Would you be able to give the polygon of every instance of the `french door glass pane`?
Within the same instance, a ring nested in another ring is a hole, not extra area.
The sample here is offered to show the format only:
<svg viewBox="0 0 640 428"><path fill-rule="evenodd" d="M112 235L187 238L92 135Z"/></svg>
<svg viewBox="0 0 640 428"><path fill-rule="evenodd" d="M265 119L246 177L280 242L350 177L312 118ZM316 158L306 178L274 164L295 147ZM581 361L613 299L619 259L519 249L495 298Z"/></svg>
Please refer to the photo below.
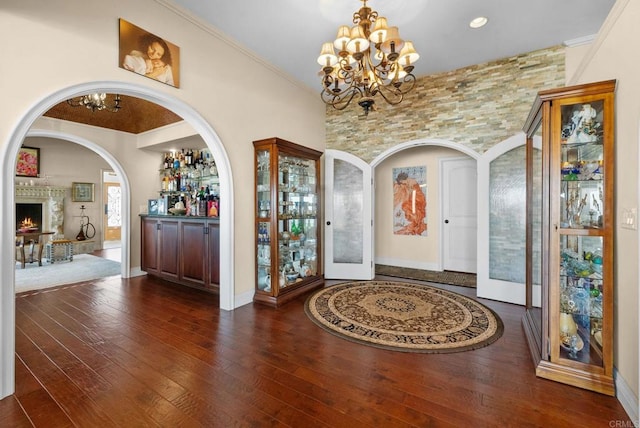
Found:
<svg viewBox="0 0 640 428"><path fill-rule="evenodd" d="M362 233L363 227L362 221L363 217L363 171L348 162L337 159L334 162L333 223L333 263L348 263L359 264L363 262L364 245Z"/></svg>

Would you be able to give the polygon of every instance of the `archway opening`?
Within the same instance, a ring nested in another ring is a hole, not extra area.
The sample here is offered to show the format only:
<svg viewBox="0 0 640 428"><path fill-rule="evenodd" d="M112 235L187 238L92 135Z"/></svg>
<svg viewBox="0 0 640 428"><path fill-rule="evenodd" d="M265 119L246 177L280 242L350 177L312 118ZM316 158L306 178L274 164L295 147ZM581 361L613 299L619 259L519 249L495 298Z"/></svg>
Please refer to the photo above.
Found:
<svg viewBox="0 0 640 428"><path fill-rule="evenodd" d="M390 266L400 274L404 270L412 274L419 274L423 271L443 272L450 271L459 276L458 272L476 273L477 259L476 255L478 226L475 216L478 204L475 172L480 154L459 143L438 139L420 139L403 143L390 148L379 155L370 163L375 184L374 215L376 219L375 234L375 260L377 265ZM394 174L407 170L415 170L424 176L420 187L426 198L423 228L417 239L412 239L404 234L396 234L396 229L402 230L401 224L396 227L397 208L386 202L394 199ZM465 185L465 197L457 193L452 195L445 185L451 181L442 171L455 171L456 185ZM459 207L463 205L452 202L458 195L466 202L464 215L450 210L451 206ZM464 181L460 176L467 177Z"/></svg>
<svg viewBox="0 0 640 428"><path fill-rule="evenodd" d="M216 160L220 179L220 308L226 310L234 310L233 237L233 185L229 159L222 143L215 131L193 108L176 98L146 87L125 82L107 81L97 81L80 84L62 89L47 96L35 103L22 117L15 127L8 143L4 146L2 163L4 172L2 190L2 196L6 206L12 207L15 202L15 164L18 152L28 134L38 131L32 128L37 119L53 106L63 101L77 96L95 92L117 93L141 98L164 107L183 118L203 139ZM0 290L0 311L2 315L0 333L3 345L0 355L0 370L1 374L0 398L12 394L14 390L15 369L14 364L15 338L15 288L13 271L14 259L5 257L0 262L0 271L6 273L3 277L11 279ZM4 254L12 254L15 234L15 210L6 210L1 214L0 239ZM130 239L123 237L122 262L130 272L130 248L124 241ZM123 209L131 212L131 208L128 201L123 203ZM103 157L111 156L106 149Z"/></svg>

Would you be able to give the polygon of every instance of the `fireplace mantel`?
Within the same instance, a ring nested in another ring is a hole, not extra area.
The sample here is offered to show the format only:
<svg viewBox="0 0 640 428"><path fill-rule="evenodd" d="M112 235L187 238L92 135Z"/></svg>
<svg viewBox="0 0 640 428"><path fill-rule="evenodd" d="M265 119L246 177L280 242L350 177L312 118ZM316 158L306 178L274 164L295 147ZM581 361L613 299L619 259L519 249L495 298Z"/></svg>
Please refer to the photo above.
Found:
<svg viewBox="0 0 640 428"><path fill-rule="evenodd" d="M16 201L22 198L28 198L30 199L35 198L39 199L60 198L64 198L69 188L64 187L44 186L35 186L17 185L15 188L15 197Z"/></svg>
<svg viewBox="0 0 640 428"><path fill-rule="evenodd" d="M35 186L17 185L15 188L15 203L41 203L43 206L43 231L54 231L53 239L60 239L64 238L64 197L69 193L71 188L51 186Z"/></svg>

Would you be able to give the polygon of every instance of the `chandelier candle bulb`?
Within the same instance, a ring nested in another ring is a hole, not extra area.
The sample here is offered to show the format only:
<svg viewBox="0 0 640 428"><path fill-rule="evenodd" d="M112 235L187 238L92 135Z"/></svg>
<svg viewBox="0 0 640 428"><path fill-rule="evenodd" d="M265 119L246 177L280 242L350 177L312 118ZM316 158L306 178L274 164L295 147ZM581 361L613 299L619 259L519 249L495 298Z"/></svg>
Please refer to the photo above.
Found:
<svg viewBox="0 0 640 428"><path fill-rule="evenodd" d="M332 71L334 66L338 61L338 60L334 52L333 45L329 42L323 44L321 52L318 58L318 63L325 67L330 67Z"/></svg>
<svg viewBox="0 0 640 428"><path fill-rule="evenodd" d="M411 67L411 70L407 70L410 72L413 68L412 64L418 60L420 56L415 50L411 41L406 41L400 53L400 57L399 61L406 70L409 67Z"/></svg>
<svg viewBox="0 0 640 428"><path fill-rule="evenodd" d="M334 42L335 49L339 49L340 52L346 52L347 50L346 46L349 41L351 37L350 34L351 30L350 30L349 26L344 25L339 27L336 39Z"/></svg>
<svg viewBox="0 0 640 428"><path fill-rule="evenodd" d="M347 45L347 50L352 53L358 61L358 57L355 55L362 54L369 46L369 42L366 36L362 27L356 24L351 30L351 38ZM362 57L362 55L359 56Z"/></svg>
<svg viewBox="0 0 640 428"><path fill-rule="evenodd" d="M387 56L390 61L395 61L398 57L401 50L404 46L404 41L400 37L398 28L394 26L388 29L385 41L381 45L381 49Z"/></svg>
<svg viewBox="0 0 640 428"><path fill-rule="evenodd" d="M387 21L385 17L378 17L375 21L374 26L368 39L375 44L380 44L384 42L386 37L388 28L387 27Z"/></svg>

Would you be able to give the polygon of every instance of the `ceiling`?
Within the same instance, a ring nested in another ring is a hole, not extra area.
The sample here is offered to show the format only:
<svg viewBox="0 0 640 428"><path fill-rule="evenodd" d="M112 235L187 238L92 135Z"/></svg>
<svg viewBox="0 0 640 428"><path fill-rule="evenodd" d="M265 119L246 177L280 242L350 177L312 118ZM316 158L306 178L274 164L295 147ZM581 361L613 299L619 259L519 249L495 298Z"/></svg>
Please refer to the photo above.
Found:
<svg viewBox="0 0 640 428"><path fill-rule="evenodd" d="M412 41L420 56L414 71L416 77L447 71L549 47L567 42L587 40L598 32L616 0L368 0L366 4L381 15L387 17L389 25L398 25L401 37ZM362 0L244 0L240 1L218 0L172 0L178 5L205 22L225 33L229 38L313 90L320 90L319 66L316 61L322 42L333 41L339 25L351 25L352 14L362 6ZM121 113L102 112L94 113L84 107L73 108L62 102L44 115L138 134L182 119L158 106L139 99L123 96ZM479 29L470 29L469 22L478 15L488 17L488 24Z"/></svg>
<svg viewBox="0 0 640 428"><path fill-rule="evenodd" d="M387 19L390 26L398 26L402 38L412 41L421 56L414 71L416 77L465 67L553 46L568 41L596 35L616 0L368 0L367 5ZM214 26L267 61L319 92L320 88L319 66L316 61L323 42L334 41L339 25L352 25L352 16L362 5L362 0L244 0L240 1L218 0L172 0L177 4ZM481 29L470 29L469 22L477 16L485 16L490 21Z"/></svg>
<svg viewBox="0 0 640 428"><path fill-rule="evenodd" d="M65 102L59 103L46 112L44 116L58 119L71 121L130 133L137 134L180 121L181 117L158 105L139 98L121 95L121 109L116 113L104 110L95 112L85 107L73 107ZM106 101L111 101L113 95L109 95Z"/></svg>

